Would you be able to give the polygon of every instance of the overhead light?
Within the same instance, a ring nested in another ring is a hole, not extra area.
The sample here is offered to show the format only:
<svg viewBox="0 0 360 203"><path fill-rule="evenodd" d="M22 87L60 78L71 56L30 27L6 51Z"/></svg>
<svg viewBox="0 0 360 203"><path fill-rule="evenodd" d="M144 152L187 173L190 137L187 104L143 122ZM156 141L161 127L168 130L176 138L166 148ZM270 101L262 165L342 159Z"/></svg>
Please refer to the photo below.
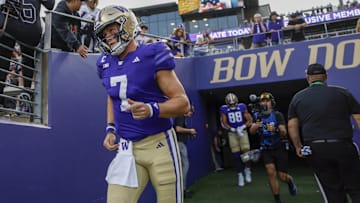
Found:
<svg viewBox="0 0 360 203"><path fill-rule="evenodd" d="M194 28L198 28L199 26L198 25L194 25Z"/></svg>
<svg viewBox="0 0 360 203"><path fill-rule="evenodd" d="M197 21L195 19L191 21L194 23Z"/></svg>
<svg viewBox="0 0 360 203"><path fill-rule="evenodd" d="M207 18L203 18L203 21L207 21L208 19Z"/></svg>
<svg viewBox="0 0 360 203"><path fill-rule="evenodd" d="M175 23L173 22L170 23L171 26L175 26Z"/></svg>
<svg viewBox="0 0 360 203"><path fill-rule="evenodd" d="M203 25L207 27L210 25L206 23L206 24Z"/></svg>

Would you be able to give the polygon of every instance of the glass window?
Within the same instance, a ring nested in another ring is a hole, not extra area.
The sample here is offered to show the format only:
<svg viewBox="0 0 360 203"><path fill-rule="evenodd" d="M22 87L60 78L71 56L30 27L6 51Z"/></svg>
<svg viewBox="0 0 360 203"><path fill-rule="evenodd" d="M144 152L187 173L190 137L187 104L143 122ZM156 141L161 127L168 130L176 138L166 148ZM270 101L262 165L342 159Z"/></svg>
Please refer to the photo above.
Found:
<svg viewBox="0 0 360 203"><path fill-rule="evenodd" d="M159 13L161 14L157 14L158 18L158 21L166 21L167 19L167 14L165 13Z"/></svg>
<svg viewBox="0 0 360 203"><path fill-rule="evenodd" d="M237 16L228 16L227 19L228 24L229 28L234 28L238 26L238 23Z"/></svg>
<svg viewBox="0 0 360 203"><path fill-rule="evenodd" d="M218 23L218 21L217 20L212 18L213 19L208 19L208 23L210 28L211 28L212 31L219 30Z"/></svg>
<svg viewBox="0 0 360 203"><path fill-rule="evenodd" d="M228 28L227 17L222 17L218 18L219 29L223 29Z"/></svg>
<svg viewBox="0 0 360 203"><path fill-rule="evenodd" d="M156 35L159 35L158 24L157 22L152 22L150 23L149 24L149 33Z"/></svg>
<svg viewBox="0 0 360 203"><path fill-rule="evenodd" d="M159 33L158 35L163 37L167 36L168 30L166 25L166 21L159 21L158 23Z"/></svg>
<svg viewBox="0 0 360 203"><path fill-rule="evenodd" d="M149 18L146 16L144 16L140 18L142 20L140 21L146 24L150 23L149 22Z"/></svg>
<svg viewBox="0 0 360 203"><path fill-rule="evenodd" d="M157 21L158 20L157 15L153 15L149 16L149 24L151 22L152 23Z"/></svg>
<svg viewBox="0 0 360 203"><path fill-rule="evenodd" d="M166 13L166 16L167 20L175 20L176 16L175 18L175 12L170 12Z"/></svg>

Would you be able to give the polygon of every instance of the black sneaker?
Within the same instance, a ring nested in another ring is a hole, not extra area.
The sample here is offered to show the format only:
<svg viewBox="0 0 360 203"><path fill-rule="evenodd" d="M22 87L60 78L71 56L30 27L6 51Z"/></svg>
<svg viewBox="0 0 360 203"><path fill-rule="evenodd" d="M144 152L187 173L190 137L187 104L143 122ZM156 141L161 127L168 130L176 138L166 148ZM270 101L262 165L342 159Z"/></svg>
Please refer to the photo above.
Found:
<svg viewBox="0 0 360 203"><path fill-rule="evenodd" d="M288 186L289 192L291 196L295 196L297 193L297 188L295 184L295 183L291 177L291 180L288 184Z"/></svg>

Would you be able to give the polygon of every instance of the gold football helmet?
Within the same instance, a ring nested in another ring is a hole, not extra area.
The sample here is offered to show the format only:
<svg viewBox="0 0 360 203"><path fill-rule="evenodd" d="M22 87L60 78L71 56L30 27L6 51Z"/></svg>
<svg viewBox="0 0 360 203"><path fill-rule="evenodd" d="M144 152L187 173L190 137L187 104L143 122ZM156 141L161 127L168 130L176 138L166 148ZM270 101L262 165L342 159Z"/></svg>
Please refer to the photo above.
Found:
<svg viewBox="0 0 360 203"><path fill-rule="evenodd" d="M233 93L228 93L225 98L225 102L229 108L233 108L236 107L237 103L238 103L238 99L236 95Z"/></svg>
<svg viewBox="0 0 360 203"><path fill-rule="evenodd" d="M98 46L103 53L114 55L118 55L122 53L125 49L131 40L132 40L138 35L140 31L138 27L138 22L136 17L132 11L122 6L117 6L111 5L113 6L108 6L101 9L96 18L95 23L94 30L96 37ZM119 26L119 32L114 35L118 43L114 47L110 47L106 41L105 37L102 32L109 24L117 23Z"/></svg>

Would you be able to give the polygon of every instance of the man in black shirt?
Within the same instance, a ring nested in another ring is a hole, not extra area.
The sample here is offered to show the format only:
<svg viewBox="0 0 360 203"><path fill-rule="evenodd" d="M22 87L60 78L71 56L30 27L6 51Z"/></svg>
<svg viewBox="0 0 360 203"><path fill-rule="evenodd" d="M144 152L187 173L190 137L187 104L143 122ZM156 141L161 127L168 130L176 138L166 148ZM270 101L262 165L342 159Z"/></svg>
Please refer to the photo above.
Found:
<svg viewBox="0 0 360 203"><path fill-rule="evenodd" d="M88 53L88 48L84 45L81 44L80 33L80 20L56 14L52 14L52 29L51 44L52 48L56 48L60 49L64 51L73 52L77 52L81 57L86 58ZM77 17L79 17L78 10L79 10L83 0L63 0L56 6L55 11L63 13Z"/></svg>
<svg viewBox="0 0 360 203"><path fill-rule="evenodd" d="M319 186L324 192L323 196L326 202L333 203L340 203L347 202L346 197L348 193L353 202L360 202L360 160L355 146L352 141L352 128L349 116L353 116L358 126L360 126L360 105L349 91L343 88L330 86L326 86L327 75L326 71L321 64L311 64L307 69L307 80L310 86L299 92L293 97L289 107L288 116L288 128L290 137L296 149L296 152L299 157L304 157L304 153L301 149L303 145L310 146L312 154L307 156L308 160L314 171L318 181ZM302 142L300 136L300 126L302 134Z"/></svg>
<svg viewBox="0 0 360 203"><path fill-rule="evenodd" d="M189 169L189 162L188 157L187 146L186 146L188 138L189 135L193 137L195 137L197 133L195 129L193 128L188 128L187 121L186 117L191 117L193 113L193 107L191 107L191 109L188 113L183 116L182 116L175 118L174 123L174 128L176 132L179 148L181 158L182 168L183 181L184 195L185 198L191 198L192 194L191 193L186 187L187 174Z"/></svg>
<svg viewBox="0 0 360 203"><path fill-rule="evenodd" d="M295 14L291 14L290 19L288 23L287 28L292 29L291 32L291 38L292 42L301 41L305 40L305 38L304 27L307 25L304 19L299 14L293 13Z"/></svg>

